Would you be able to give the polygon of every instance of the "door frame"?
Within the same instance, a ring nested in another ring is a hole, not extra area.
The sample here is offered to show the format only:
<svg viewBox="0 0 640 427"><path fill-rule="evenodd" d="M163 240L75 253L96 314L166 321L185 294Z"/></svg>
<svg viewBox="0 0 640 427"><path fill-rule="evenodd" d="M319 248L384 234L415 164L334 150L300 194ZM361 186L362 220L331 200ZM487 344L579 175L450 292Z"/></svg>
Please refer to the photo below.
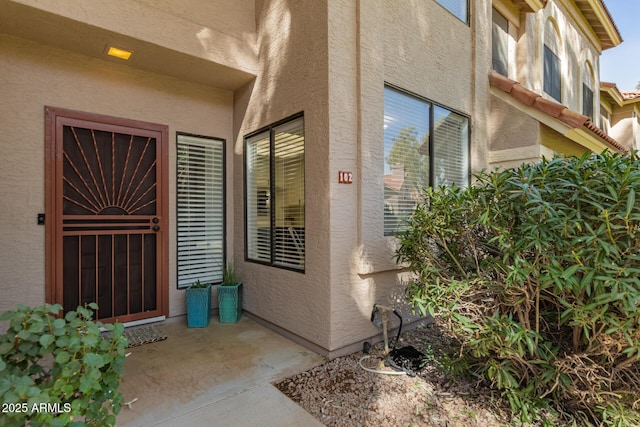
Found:
<svg viewBox="0 0 640 427"><path fill-rule="evenodd" d="M157 183L163 193L158 198L164 200L157 208L160 230L158 237L157 257L158 305L161 315L168 316L169 312L169 276L168 272L169 260L169 225L168 216L169 212L168 163L168 126L159 124L61 108L45 106L45 267L45 302L52 304L58 303L62 305L63 289L62 283L57 283L58 272L58 265L56 261L57 251L62 238L61 220L58 214L62 212L59 205L57 184L55 179L59 166L58 158L62 155L56 144L58 128L58 123L62 120L79 120L98 123L107 125L155 132L159 133L156 166L158 173Z"/></svg>

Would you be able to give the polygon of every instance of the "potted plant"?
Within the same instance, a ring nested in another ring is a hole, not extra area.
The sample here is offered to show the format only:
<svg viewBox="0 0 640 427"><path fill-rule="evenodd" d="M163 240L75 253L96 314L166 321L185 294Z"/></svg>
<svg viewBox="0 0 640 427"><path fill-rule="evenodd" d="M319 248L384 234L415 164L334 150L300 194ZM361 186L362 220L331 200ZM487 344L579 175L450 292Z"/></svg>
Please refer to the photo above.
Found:
<svg viewBox="0 0 640 427"><path fill-rule="evenodd" d="M218 287L219 322L224 323L233 323L238 322L242 311L242 284L237 278L233 264L229 263L223 271L223 281Z"/></svg>
<svg viewBox="0 0 640 427"><path fill-rule="evenodd" d="M211 283L202 283L198 280L187 289L186 290L187 324L189 328L205 327L208 326L210 320L211 302Z"/></svg>

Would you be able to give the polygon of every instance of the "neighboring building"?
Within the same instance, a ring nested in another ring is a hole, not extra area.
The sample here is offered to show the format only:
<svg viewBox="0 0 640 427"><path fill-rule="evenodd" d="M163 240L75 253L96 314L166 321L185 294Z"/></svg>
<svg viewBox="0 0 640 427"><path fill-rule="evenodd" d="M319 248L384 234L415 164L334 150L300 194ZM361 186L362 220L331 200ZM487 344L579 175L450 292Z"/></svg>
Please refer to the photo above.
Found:
<svg viewBox="0 0 640 427"><path fill-rule="evenodd" d="M185 314L184 289L196 279L218 282L225 262L232 259L244 286L244 310L330 358L353 351L380 331L369 322L373 303L392 303L402 298L403 271L395 263L396 232L417 202L421 188L427 185L468 185L472 170L536 159L552 150L569 151L623 148L592 124L600 115L598 61L600 50L617 45L621 40L602 3L596 1L481 0L427 0L419 2L392 0L71 0L44 2L37 0L0 0L0 124L1 233L0 256L0 311L22 304L61 303L67 308L97 299L102 320L143 321ZM134 52L128 61L105 55L110 45ZM567 106L558 110L554 97Z"/></svg>
<svg viewBox="0 0 640 427"><path fill-rule="evenodd" d="M600 87L600 95L601 99L600 112L601 128L607 131L610 136L618 141L629 150L640 150L640 91L620 91L614 83L601 82Z"/></svg>
<svg viewBox="0 0 640 427"><path fill-rule="evenodd" d="M622 39L602 0L552 0L538 2L537 6L517 8L518 1L493 0L493 71L490 76L491 88L489 165L506 167L551 156L555 152L578 155L587 151L624 150L623 146L599 127L600 108L599 93L599 58L603 50L617 46Z"/></svg>

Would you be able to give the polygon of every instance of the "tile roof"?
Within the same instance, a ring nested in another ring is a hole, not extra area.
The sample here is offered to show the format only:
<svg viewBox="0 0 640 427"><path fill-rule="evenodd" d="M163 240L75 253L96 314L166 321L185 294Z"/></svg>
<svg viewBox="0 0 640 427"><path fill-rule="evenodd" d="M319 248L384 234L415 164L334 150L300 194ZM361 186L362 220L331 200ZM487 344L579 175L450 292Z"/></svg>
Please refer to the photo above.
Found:
<svg viewBox="0 0 640 427"><path fill-rule="evenodd" d="M637 90L633 91L625 91L621 92L623 99L628 100L630 100L640 98L640 90Z"/></svg>
<svg viewBox="0 0 640 427"><path fill-rule="evenodd" d="M510 79L492 70L489 75L490 85L508 94L518 101L558 120L574 128L584 128L603 140L616 149L620 151L629 151L605 132L593 123L589 117L578 113L557 102L546 99L539 94L526 88L516 81Z"/></svg>

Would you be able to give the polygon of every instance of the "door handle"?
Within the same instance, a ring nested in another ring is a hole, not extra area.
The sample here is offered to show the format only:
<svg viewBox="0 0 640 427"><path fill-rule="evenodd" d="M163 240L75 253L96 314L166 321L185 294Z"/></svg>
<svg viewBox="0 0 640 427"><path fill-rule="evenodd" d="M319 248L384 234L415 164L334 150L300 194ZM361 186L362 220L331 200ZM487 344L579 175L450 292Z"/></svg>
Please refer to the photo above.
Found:
<svg viewBox="0 0 640 427"><path fill-rule="evenodd" d="M152 230L157 232L158 231L160 230L160 226L156 224L155 223L152 227Z"/></svg>

